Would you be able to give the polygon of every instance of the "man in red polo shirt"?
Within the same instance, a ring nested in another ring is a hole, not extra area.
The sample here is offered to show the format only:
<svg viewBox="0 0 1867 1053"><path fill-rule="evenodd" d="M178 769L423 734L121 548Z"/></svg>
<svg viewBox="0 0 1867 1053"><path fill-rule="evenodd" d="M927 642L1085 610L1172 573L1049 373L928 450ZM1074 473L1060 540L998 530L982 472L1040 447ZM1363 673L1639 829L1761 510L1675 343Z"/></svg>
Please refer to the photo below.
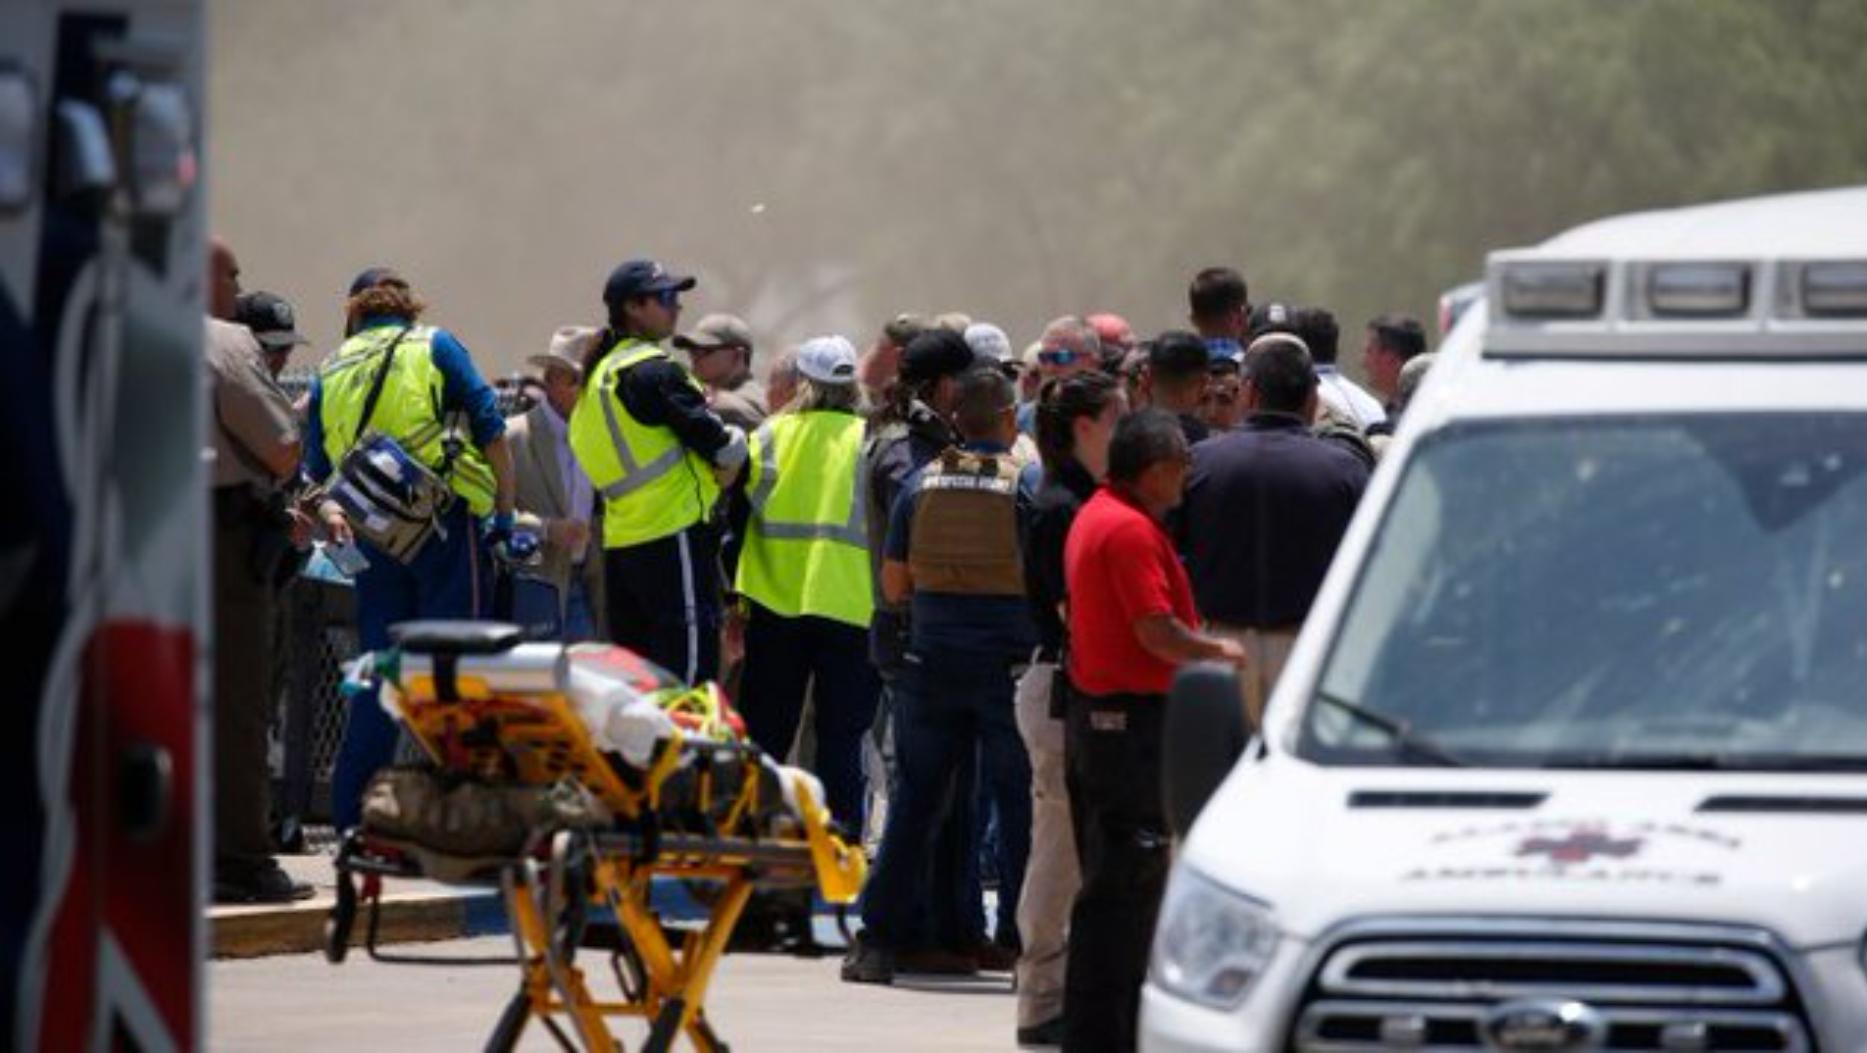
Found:
<svg viewBox="0 0 1867 1053"><path fill-rule="evenodd" d="M1182 429L1174 415L1146 409L1121 421L1110 444L1106 485L1084 505L1071 528L1065 550L1071 689L1066 722L1067 781L1083 878L1072 911L1065 985L1064 1050L1132 1050L1153 924L1170 863L1170 836L1161 803L1161 734L1165 695L1179 664L1208 659L1244 665L1244 650L1234 641L1201 634L1189 580L1161 521L1179 503L1191 461Z"/></svg>

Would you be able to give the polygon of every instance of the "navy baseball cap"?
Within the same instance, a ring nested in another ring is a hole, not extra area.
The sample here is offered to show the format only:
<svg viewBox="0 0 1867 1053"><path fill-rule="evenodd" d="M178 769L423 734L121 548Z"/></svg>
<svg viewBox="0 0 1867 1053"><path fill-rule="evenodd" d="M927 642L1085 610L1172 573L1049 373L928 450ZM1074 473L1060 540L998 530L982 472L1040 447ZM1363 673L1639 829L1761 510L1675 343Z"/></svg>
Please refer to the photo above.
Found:
<svg viewBox="0 0 1867 1053"><path fill-rule="evenodd" d="M630 299L657 294L666 291L685 291L693 289L697 283L695 277L670 273L661 263L647 259L630 259L613 270L605 283L602 301L613 311L618 309L622 303Z"/></svg>
<svg viewBox="0 0 1867 1053"><path fill-rule="evenodd" d="M407 288L409 283L391 267L375 266L361 271L353 280L350 286L348 296L354 296L368 289L385 284L397 285Z"/></svg>

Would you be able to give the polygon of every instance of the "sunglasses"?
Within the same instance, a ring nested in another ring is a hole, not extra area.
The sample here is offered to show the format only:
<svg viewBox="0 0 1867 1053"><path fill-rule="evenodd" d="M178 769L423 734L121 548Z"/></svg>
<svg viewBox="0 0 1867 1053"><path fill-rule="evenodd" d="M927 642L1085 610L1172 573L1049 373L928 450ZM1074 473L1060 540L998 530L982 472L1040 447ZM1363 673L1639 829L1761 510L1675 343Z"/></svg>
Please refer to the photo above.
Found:
<svg viewBox="0 0 1867 1053"><path fill-rule="evenodd" d="M680 305L680 291L676 289L662 289L653 294L655 299L663 308L672 309Z"/></svg>
<svg viewBox="0 0 1867 1053"><path fill-rule="evenodd" d="M1037 357L1040 364L1056 366L1066 366L1074 364L1080 356L1077 351L1069 349L1058 349L1056 350L1043 350L1039 352Z"/></svg>

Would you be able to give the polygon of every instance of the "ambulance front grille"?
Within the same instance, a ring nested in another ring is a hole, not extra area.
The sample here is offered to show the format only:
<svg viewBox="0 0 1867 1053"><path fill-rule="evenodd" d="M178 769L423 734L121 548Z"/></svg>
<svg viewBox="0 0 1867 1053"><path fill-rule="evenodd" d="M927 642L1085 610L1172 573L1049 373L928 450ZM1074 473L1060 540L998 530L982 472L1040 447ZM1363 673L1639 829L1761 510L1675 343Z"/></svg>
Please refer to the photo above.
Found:
<svg viewBox="0 0 1867 1053"><path fill-rule="evenodd" d="M1373 1050L1416 1050L1425 1053L1516 1049L1566 1053L1602 1051L1746 1051L1750 1053L1805 1053L1813 1048L1807 1019L1793 982L1766 939L1728 930L1669 925L1650 930L1622 924L1526 923L1504 926L1468 924L1440 927L1423 920L1415 930L1390 925L1344 936L1322 956L1294 1018L1288 1046L1298 1053L1362 1053Z"/></svg>

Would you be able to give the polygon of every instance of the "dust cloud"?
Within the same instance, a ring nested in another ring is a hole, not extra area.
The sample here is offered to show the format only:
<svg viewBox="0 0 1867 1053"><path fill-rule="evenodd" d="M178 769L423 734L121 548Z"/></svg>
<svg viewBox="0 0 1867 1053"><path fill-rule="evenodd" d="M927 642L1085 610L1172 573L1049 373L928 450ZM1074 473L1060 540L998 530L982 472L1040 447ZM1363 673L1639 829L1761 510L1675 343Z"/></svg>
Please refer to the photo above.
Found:
<svg viewBox="0 0 1867 1053"><path fill-rule="evenodd" d="M292 298L316 347L296 360L308 365L336 344L342 293L355 271L379 262L400 268L432 304L430 319L459 333L489 375L513 370L562 323L599 321L602 278L622 258L648 254L701 277L686 320L715 309L746 315L766 350L817 332L840 331L863 343L897 310L961 311L1002 324L1020 347L1054 314L1114 309L1148 332L1184 322L1184 281L1200 266L1226 262L1246 269L1254 298L1326 304L1340 315L1351 369L1362 319L1391 308L1430 318L1437 291L1477 274L1486 247L1531 241L1603 211L1862 176L1867 155L1860 143L1809 150L1825 118L1783 95L1793 89L1852 106L1861 101L1861 7L1810 0L1796 5L1413 2L1158 0L1136 4L1071 0L317 0L217 0L210 9L209 188L214 228L240 251L247 284ZM1721 36L1739 19L1753 58L1723 55L1716 83L1694 83L1695 35ZM1779 52L1794 52L1802 80L1764 93L1746 85L1744 62L1781 69ZM1692 129L1715 114L1716 144Z"/></svg>

